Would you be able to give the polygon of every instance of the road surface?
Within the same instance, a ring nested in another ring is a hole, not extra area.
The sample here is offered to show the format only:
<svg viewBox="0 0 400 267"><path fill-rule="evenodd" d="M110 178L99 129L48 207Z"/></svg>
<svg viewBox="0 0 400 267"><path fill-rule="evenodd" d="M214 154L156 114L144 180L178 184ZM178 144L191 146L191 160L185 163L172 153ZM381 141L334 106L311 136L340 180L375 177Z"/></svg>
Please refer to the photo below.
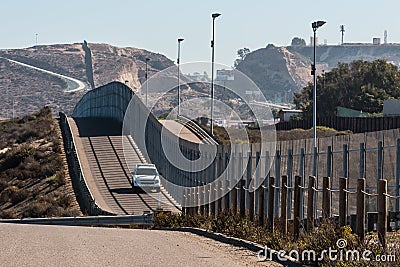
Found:
<svg viewBox="0 0 400 267"><path fill-rule="evenodd" d="M0 224L0 234L2 242L0 249L0 265L9 267L18 266L155 266L205 266L209 267L218 266L224 267L239 266L282 266L273 262L258 262L256 254L248 250L219 242L189 233L153 230L78 227L64 226L44 226L34 225Z"/></svg>
<svg viewBox="0 0 400 267"><path fill-rule="evenodd" d="M43 69L30 65L14 60L2 57L0 57L1 58L9 61L10 62L29 68L46 73L50 75L55 76L62 79L67 80L67 83L68 87L72 87L70 88L65 90L65 92L73 92L88 89L86 84L79 80L63 75L56 73ZM72 83L74 86L69 85Z"/></svg>
<svg viewBox="0 0 400 267"><path fill-rule="evenodd" d="M190 131L190 130L180 123L174 120L159 120L159 121L164 127L177 136L178 136L183 139L190 141L194 143L203 143L201 139Z"/></svg>
<svg viewBox="0 0 400 267"><path fill-rule="evenodd" d="M111 119L95 118L68 118L74 138L76 147L86 182L98 206L102 209L118 215L135 214L143 214L143 212L151 212L156 210L159 205L165 210L175 212L180 212L180 208L165 189L161 188L161 193L153 192L149 194L139 190L133 191L131 183L132 178L125 159L127 156L133 167L134 164L143 163L133 143L130 147L125 147L125 152L124 154L123 139L125 144L129 144L129 136L125 136L121 135L121 124L116 121Z"/></svg>

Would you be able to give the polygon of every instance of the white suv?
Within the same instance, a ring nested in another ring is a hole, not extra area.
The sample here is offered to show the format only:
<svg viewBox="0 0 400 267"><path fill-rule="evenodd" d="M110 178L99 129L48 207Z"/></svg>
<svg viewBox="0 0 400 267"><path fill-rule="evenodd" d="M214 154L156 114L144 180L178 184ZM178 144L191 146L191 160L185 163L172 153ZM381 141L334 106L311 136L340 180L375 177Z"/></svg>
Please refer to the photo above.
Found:
<svg viewBox="0 0 400 267"><path fill-rule="evenodd" d="M160 190L160 180L158 172L154 164L136 164L135 169L132 173L132 185L134 189L139 187L145 189L145 188Z"/></svg>

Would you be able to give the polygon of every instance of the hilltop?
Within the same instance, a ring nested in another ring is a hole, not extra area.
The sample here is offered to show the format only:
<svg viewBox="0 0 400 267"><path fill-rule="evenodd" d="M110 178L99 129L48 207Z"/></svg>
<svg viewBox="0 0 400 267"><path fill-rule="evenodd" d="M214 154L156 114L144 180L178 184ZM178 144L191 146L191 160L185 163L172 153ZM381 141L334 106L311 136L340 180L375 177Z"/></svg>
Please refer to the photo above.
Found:
<svg viewBox="0 0 400 267"><path fill-rule="evenodd" d="M26 115L46 105L51 107L54 115L60 110L70 115L75 105L88 89L98 87L113 81L119 81L126 84L136 92L145 81L146 58L149 58L148 65L149 77L175 64L164 55L133 47L121 48L107 44L88 43L85 41L81 43L32 46L28 48L0 50L0 89L3 99L0 109L0 118L8 118ZM269 44L266 48L262 48L249 53L242 62L238 64L237 69L251 78L260 88L268 99L278 101L290 102L294 92L299 90L308 84L312 79L310 70L313 54L313 46L295 46L279 47ZM327 45L320 45L317 49L317 72L320 76L322 71L327 71L337 66L338 62L351 62L357 59L362 59L370 61L379 58L385 58L390 62L396 65L400 65L400 45L380 45L346 44L333 46ZM7 58L79 80L85 84L86 90L66 92L70 85L65 79L11 62ZM209 87L207 83L198 82L182 88L182 97L209 96ZM172 92L160 99L155 111L157 116L168 113L176 103L176 93ZM229 97L220 90L216 90L216 97ZM182 76L182 81L192 81L190 76Z"/></svg>
<svg viewBox="0 0 400 267"><path fill-rule="evenodd" d="M237 69L241 71L251 78L260 88L268 99L279 101L279 100L289 102L293 96L293 92L298 91L312 81L312 77L310 71L313 58L313 46L295 46L279 47L269 44L266 48L262 48L249 53L242 62L238 64ZM321 75L324 70L326 72L337 66L338 62L345 63L349 63L355 60L362 60L371 61L384 58L396 66L400 66L400 45L393 44L381 45L355 44L345 44L343 45L319 45L317 48L317 75Z"/></svg>
<svg viewBox="0 0 400 267"><path fill-rule="evenodd" d="M121 48L106 44L94 44L83 42L84 43L43 45L22 49L0 50L0 91L3 96L3 103L0 108L0 118L11 118L14 110L14 116L21 116L34 111L45 105L50 106L55 113L62 110L68 114L72 113L73 108L86 91L66 92L67 84L64 79L16 64L6 59L10 59L66 76L77 79L85 83L88 89L101 86L113 81L119 81L125 83L136 91L145 80L145 60L149 57L148 66L149 76L161 70L173 65L173 61L160 54L137 48Z"/></svg>

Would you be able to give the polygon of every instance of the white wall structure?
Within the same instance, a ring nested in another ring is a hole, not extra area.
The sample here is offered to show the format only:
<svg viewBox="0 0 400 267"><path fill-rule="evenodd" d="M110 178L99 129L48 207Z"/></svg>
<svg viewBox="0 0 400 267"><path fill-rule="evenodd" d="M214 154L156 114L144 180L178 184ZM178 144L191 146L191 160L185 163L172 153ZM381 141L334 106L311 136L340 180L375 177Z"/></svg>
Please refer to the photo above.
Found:
<svg viewBox="0 0 400 267"><path fill-rule="evenodd" d="M385 99L383 106L383 116L400 116L400 100L390 99L386 100Z"/></svg>

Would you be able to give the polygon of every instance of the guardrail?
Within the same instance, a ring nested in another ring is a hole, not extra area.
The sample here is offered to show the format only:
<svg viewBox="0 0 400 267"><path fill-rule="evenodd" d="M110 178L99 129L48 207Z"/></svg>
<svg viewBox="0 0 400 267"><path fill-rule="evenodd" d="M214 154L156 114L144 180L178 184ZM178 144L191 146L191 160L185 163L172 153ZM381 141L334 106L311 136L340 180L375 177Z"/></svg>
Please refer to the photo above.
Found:
<svg viewBox="0 0 400 267"><path fill-rule="evenodd" d="M111 213L102 209L96 204L95 200L90 191L86 183L79 158L77 154L74 140L68 120L67 116L62 112L60 112L60 126L63 138L64 143L64 147L66 154L68 165L70 175L75 193L82 212L91 215L115 215Z"/></svg>
<svg viewBox="0 0 400 267"><path fill-rule="evenodd" d="M206 131L197 124L185 116L179 115L177 117L178 120L182 121L184 125L187 125L196 132L193 132L199 137L205 141L209 143L214 145L218 145L218 142L211 137Z"/></svg>
<svg viewBox="0 0 400 267"><path fill-rule="evenodd" d="M35 218L13 219L6 219L0 220L0 223L11 223L28 224L51 225L79 226L85 226L108 225L134 225L132 224L141 225L153 225L153 221L154 213L146 213L141 215L135 215L113 216L94 216L72 217L44 218Z"/></svg>

